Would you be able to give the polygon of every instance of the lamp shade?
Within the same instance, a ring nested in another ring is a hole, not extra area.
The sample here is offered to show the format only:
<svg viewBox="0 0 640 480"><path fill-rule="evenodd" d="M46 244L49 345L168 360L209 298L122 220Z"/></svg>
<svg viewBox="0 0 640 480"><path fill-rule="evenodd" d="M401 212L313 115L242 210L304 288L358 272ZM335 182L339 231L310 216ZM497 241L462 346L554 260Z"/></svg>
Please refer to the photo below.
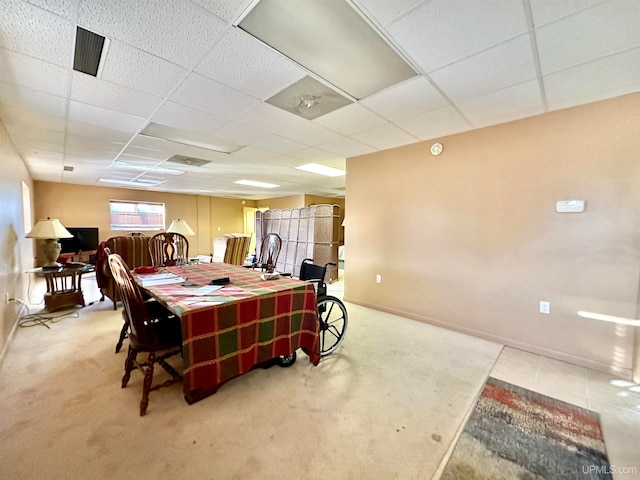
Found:
<svg viewBox="0 0 640 480"><path fill-rule="evenodd" d="M73 238L73 236L61 223L58 219L47 218L43 220L39 220L30 232L26 236L26 238L43 239Z"/></svg>
<svg viewBox="0 0 640 480"><path fill-rule="evenodd" d="M178 233L184 236L195 236L195 232L193 231L185 220L177 219L178 220L173 220L170 226L167 230L168 233Z"/></svg>

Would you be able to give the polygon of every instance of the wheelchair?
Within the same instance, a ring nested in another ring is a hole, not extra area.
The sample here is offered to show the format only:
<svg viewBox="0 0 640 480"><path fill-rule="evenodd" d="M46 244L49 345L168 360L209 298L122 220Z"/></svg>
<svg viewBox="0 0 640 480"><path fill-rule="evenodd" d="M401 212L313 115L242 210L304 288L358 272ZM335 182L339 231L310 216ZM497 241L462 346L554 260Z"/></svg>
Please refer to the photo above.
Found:
<svg viewBox="0 0 640 480"><path fill-rule="evenodd" d="M311 282L315 284L316 291L319 326L320 356L326 356L330 354L338 348L344 339L348 324L348 316L346 308L341 300L333 296L327 294L327 286L324 280L326 272L327 266L336 264L329 262L323 266L314 264L312 259L304 259L301 265L299 279ZM290 355L280 357L279 362L280 366L286 367L292 365L296 360L296 351Z"/></svg>

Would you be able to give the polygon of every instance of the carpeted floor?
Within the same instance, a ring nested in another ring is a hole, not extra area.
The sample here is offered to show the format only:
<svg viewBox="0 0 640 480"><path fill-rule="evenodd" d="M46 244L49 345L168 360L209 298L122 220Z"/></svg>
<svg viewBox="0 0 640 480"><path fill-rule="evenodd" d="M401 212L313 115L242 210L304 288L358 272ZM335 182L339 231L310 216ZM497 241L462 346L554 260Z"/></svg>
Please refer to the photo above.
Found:
<svg viewBox="0 0 640 480"><path fill-rule="evenodd" d="M551 398L490 377L487 382L471 414L444 470L441 480L518 479L537 480L598 479L611 479L610 467L603 438L598 414L590 410Z"/></svg>
<svg viewBox="0 0 640 480"><path fill-rule="evenodd" d="M126 389L120 388L126 349L115 355L114 349L122 323L121 308L114 312L111 302L98 302L90 277L82 280L87 302L96 302L78 310L78 318L63 318L47 327L19 328L0 369L0 476L3 480L112 479L153 479L166 478L267 480L272 479L431 479L447 452L503 346L348 303L349 330L342 346L314 368L302 352L291 368L257 369L222 386L217 393L191 406L185 402L180 383L151 393L146 417L138 416L143 376L135 371Z"/></svg>

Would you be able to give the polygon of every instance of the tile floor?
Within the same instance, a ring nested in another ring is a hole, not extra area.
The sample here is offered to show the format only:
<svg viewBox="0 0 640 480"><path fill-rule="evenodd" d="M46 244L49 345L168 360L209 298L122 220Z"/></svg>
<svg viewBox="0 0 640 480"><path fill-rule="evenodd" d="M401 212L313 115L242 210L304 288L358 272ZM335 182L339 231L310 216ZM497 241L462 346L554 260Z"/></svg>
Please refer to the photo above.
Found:
<svg viewBox="0 0 640 480"><path fill-rule="evenodd" d="M613 475L616 480L640 479L640 386L615 376L505 346L492 371L491 376L558 399L595 411L599 413Z"/></svg>

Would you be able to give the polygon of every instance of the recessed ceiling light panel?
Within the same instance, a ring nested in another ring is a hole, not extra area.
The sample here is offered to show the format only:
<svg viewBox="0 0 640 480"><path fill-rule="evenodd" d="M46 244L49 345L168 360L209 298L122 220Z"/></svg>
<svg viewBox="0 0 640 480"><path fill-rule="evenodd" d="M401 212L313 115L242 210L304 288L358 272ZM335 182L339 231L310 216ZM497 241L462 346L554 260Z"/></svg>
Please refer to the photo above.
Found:
<svg viewBox="0 0 640 480"><path fill-rule="evenodd" d="M321 175L332 177L336 177L345 175L346 173L345 171L331 167L326 166L314 163L308 163L310 164L301 165L294 168Z"/></svg>
<svg viewBox="0 0 640 480"><path fill-rule="evenodd" d="M280 187L280 185L273 184L262 182L247 180L240 180L233 182L236 184L251 186L262 188L273 188Z"/></svg>
<svg viewBox="0 0 640 480"><path fill-rule="evenodd" d="M352 6L343 0L301 0L294 2L290 0L261 0L238 22L238 27L353 97L361 99L416 75L415 71Z"/></svg>
<svg viewBox="0 0 640 480"><path fill-rule="evenodd" d="M223 141L197 132L178 129L154 122L150 122L148 126L140 133L140 135L206 149L224 153L231 153L243 148L243 146Z"/></svg>

